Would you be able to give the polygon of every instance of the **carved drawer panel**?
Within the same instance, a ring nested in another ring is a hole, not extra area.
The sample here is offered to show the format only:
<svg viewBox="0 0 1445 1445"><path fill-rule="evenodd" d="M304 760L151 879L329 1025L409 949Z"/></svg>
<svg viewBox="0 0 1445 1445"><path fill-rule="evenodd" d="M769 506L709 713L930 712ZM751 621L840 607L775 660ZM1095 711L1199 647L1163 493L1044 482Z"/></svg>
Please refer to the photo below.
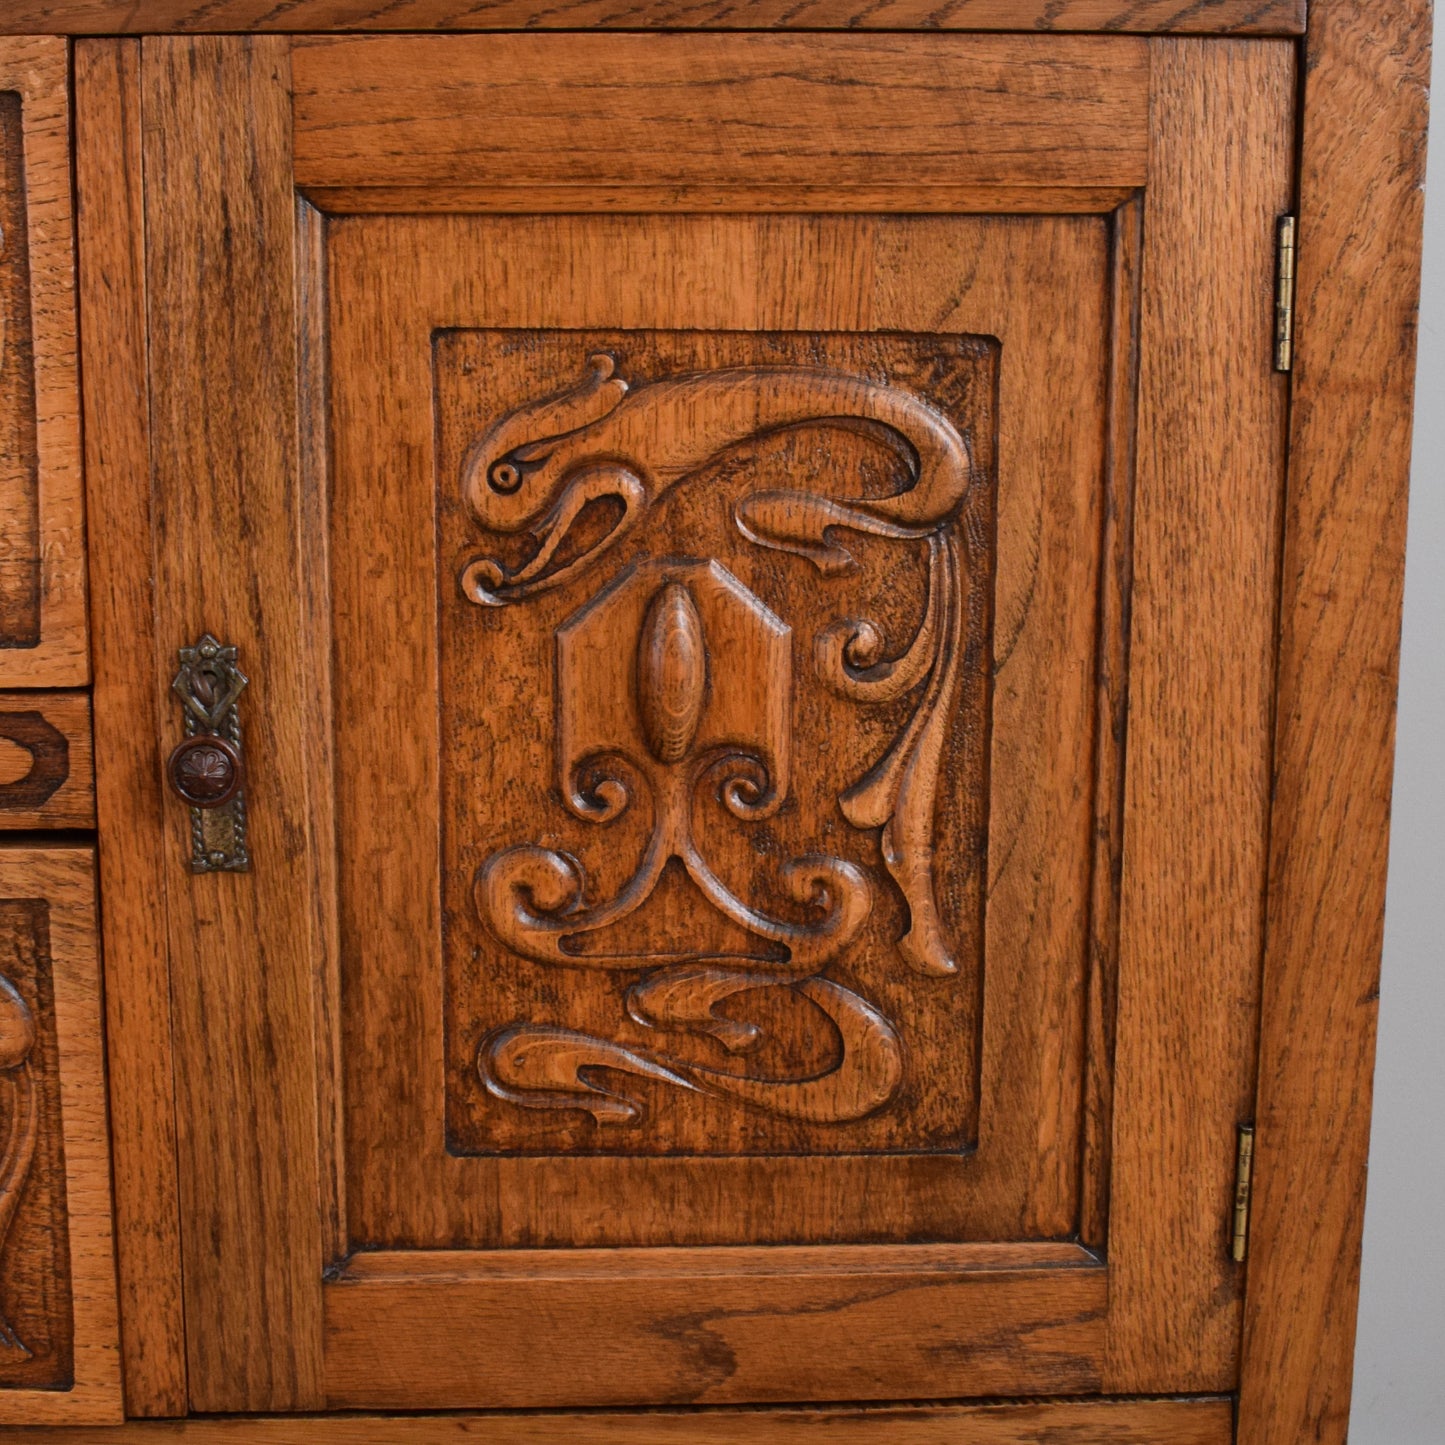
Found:
<svg viewBox="0 0 1445 1445"><path fill-rule="evenodd" d="M45 827L93 828L95 820L90 698L87 694L38 691L0 693L0 830Z"/></svg>
<svg viewBox="0 0 1445 1445"><path fill-rule="evenodd" d="M83 540L75 345L68 62L65 40L58 37L0 38L0 685L63 686L87 681Z"/></svg>
<svg viewBox="0 0 1445 1445"><path fill-rule="evenodd" d="M106 1420L120 1417L120 1384L96 941L93 851L84 847L26 848L0 845L0 1421Z"/></svg>

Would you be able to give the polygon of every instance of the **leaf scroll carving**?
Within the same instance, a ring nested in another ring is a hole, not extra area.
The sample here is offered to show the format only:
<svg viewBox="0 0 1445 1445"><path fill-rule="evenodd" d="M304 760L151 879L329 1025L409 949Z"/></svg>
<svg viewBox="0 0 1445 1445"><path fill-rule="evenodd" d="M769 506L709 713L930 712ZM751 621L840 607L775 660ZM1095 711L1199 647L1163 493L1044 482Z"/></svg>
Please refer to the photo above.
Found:
<svg viewBox="0 0 1445 1445"><path fill-rule="evenodd" d="M479 1075L491 1095L527 1109L585 1109L602 1125L636 1122L644 1108L617 1076L730 1099L788 1118L827 1123L859 1119L887 1105L903 1081L904 1051L897 1027L861 993L826 975L855 942L874 908L876 883L865 868L823 851L779 860L776 908L734 891L711 866L700 800L712 796L733 819L756 826L777 813L791 789L792 630L717 561L673 556L631 562L559 628L556 647L558 790L573 816L604 827L627 815L649 817L649 841L633 874L599 898L577 856L526 841L493 851L476 872L474 899L480 920L505 947L544 966L642 973L626 990L629 1020L650 1030L702 1034L743 1062L762 1039L760 999L784 989L826 1017L838 1041L834 1063L806 1076L768 1077L703 1064L694 1056L523 1019L490 1032L477 1050ZM923 613L904 648L887 656L882 629L867 617L839 616L812 639L813 672L828 690L861 707L906 701L908 718L867 769L838 794L835 806L852 829L877 835L878 860L907 908L896 955L916 975L943 980L958 971L940 917L934 874L935 818L944 751L962 675L968 554L957 532L965 498L977 481L969 441L950 418L908 388L825 366L718 367L630 383L611 354L590 354L576 385L502 415L472 444L462 467L462 496L473 521L491 532L530 534L536 550L516 565L484 552L461 566L461 594L485 609L518 606L582 579L631 533L647 510L730 452L774 435L853 430L894 456L907 484L886 496L850 497L847 477L825 488L820 468L747 489L731 503L731 524L747 545L804 559L826 582L857 569L849 534L924 547L927 581ZM608 931L649 904L669 869L678 866L706 903L757 941L756 949L728 955L680 946L640 960L635 948L608 947ZM605 531L578 524L602 500L611 507Z"/></svg>
<svg viewBox="0 0 1445 1445"><path fill-rule="evenodd" d="M949 419L907 390L837 371L810 367L736 368L675 376L630 388L610 355L593 355L575 388L504 416L474 447L463 471L462 494L478 523L500 532L530 531L540 544L532 560L513 572L491 557L476 558L462 571L461 589L473 602L495 606L518 602L570 580L595 564L633 526L642 509L729 448L766 433L824 423L866 428L883 435L903 455L914 484L891 497L844 502L806 490L762 489L736 507L736 525L755 544L804 556L826 576L849 571L855 563L838 534L849 531L900 540L929 540L930 600L927 616L903 658L880 665L868 655L877 635L868 622L848 622L818 640L819 672L827 683L857 701L929 680L919 707L904 733L871 772L839 801L854 827L883 827L883 859L909 906L910 926L898 946L908 964L924 975L956 972L940 926L929 865L941 737L957 680L962 619L960 549L949 531L974 475L969 443ZM592 548L552 568L569 530L589 504L608 495L620 504L620 519Z"/></svg>

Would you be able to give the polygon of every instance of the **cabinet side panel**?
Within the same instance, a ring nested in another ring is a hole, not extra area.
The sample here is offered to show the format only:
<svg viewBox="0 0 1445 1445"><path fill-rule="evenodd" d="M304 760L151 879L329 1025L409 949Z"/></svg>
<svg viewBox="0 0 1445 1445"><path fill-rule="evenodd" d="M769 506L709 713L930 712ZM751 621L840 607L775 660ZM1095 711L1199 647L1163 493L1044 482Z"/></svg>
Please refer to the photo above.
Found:
<svg viewBox="0 0 1445 1445"><path fill-rule="evenodd" d="M1428 0L1399 0L1366 8L1336 0L1312 4L1304 101L1291 462L1285 523L1278 718L1253 1216L1239 1438L1248 1445L1287 1440L1344 1442L1348 1425L1387 855L1420 266L1430 37Z"/></svg>

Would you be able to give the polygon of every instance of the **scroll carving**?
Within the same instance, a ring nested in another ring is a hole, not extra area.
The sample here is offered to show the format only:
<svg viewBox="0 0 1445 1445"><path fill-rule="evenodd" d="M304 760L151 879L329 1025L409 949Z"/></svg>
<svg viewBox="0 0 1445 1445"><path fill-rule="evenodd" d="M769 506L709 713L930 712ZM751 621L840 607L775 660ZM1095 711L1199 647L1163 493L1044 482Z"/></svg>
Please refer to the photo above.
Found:
<svg viewBox="0 0 1445 1445"><path fill-rule="evenodd" d="M599 899L579 858L536 842L518 842L487 855L475 876L475 909L491 936L542 966L639 973L624 994L630 1022L658 1032L705 1035L745 1066L742 1072L701 1064L696 1057L524 1019L492 1031L479 1043L477 1069L490 1094L527 1109L585 1109L602 1125L637 1122L644 1106L618 1075L735 1101L783 1117L830 1124L860 1119L886 1106L904 1078L899 1028L859 991L829 976L873 913L879 884L864 867L824 851L779 860L773 882L776 906L727 884L709 862L709 829L765 824L785 804L791 784L792 628L715 559L670 556L631 562L559 628L555 645L558 789L569 813L602 828L628 815L648 818L646 848L624 884ZM907 909L896 955L916 975L944 980L958 971L942 926L934 876L934 825L943 755L962 674L967 552L957 533L965 497L977 481L969 440L947 416L907 388L824 366L763 366L694 371L629 384L612 354L593 354L572 389L515 408L472 444L462 469L462 496L473 520L491 532L530 534L536 550L519 564L485 552L463 563L461 594L487 610L521 606L581 579L604 560L660 500L735 450L779 434L859 433L892 455L907 484L885 497L850 497L847 475L832 486L777 485L765 477L732 502L730 520L744 544L804 558L826 582L857 570L849 534L926 548L927 596L909 642L894 655L873 619L838 615L812 638L813 673L829 691L858 706L909 701L907 722L835 800L847 826L877 836L878 860ZM676 939L647 951L609 944L608 931L649 904L669 869L678 866L706 904L753 939L753 946L725 952ZM838 1040L832 1065L803 1077L760 1076L745 1064L764 1036L765 999L780 990L814 1007Z"/></svg>
<svg viewBox="0 0 1445 1445"><path fill-rule="evenodd" d="M758 1034L712 1012L718 1003L741 993L793 984L832 1021L847 1044L840 1067L816 1079L766 1083L559 1029L522 1024L484 1039L478 1062L489 1091L524 1107L587 1107L601 1123L634 1119L636 1103L604 1090L589 1072L602 1066L747 1101L780 1114L817 1121L855 1117L884 1103L899 1080L899 1045L892 1027L856 993L815 977L856 938L872 907L872 886L862 871L842 859L812 854L785 862L780 886L804 921L776 916L746 902L713 870L695 824L695 799L706 792L732 817L746 821L771 817L786 794L789 765L790 630L718 564L668 559L629 569L561 629L557 647L560 787L569 807L582 819L606 824L642 801L633 791L645 791L653 813L648 846L629 882L609 901L586 906L587 880L580 863L532 844L503 850L484 862L476 882L477 911L497 939L522 955L546 964L636 971L636 953L608 951L605 931L645 906L670 863L677 861L706 902L758 940L758 952L749 957L710 957L687 946L652 953L646 977L628 992L628 1011L640 1024L709 1032L733 1052L746 1052ZM635 665L618 667L617 639L637 638ZM709 635L720 641L710 658Z"/></svg>
<svg viewBox="0 0 1445 1445"><path fill-rule="evenodd" d="M931 838L942 738L958 678L962 609L962 554L951 528L974 474L969 444L950 420L908 391L838 371L812 367L739 368L681 375L630 387L608 354L590 356L581 381L566 393L521 407L498 422L474 447L463 472L462 495L478 523L498 532L530 531L539 545L531 561L512 571L488 555L470 561L461 574L462 592L478 605L499 606L523 601L589 570L635 524L643 509L726 451L756 437L791 428L832 426L868 430L899 451L913 484L888 498L843 501L806 490L764 488L749 495L734 509L737 529L757 545L804 556L826 577L849 572L856 563L839 536L849 531L897 540L927 540L930 550L929 608L912 642L900 658L882 659L879 632L868 620L842 619L817 639L817 668L822 681L852 700L886 699L923 684L922 700L907 727L866 776L843 794L839 805L853 827L882 829L882 858L909 907L910 925L897 947L909 966L928 976L957 972L939 923L931 869ZM569 531L588 506L606 497L621 507L616 522L600 540L568 560L557 562Z"/></svg>
<svg viewBox="0 0 1445 1445"><path fill-rule="evenodd" d="M31 1059L36 1044L37 1032L34 1015L12 982L0 974L0 1253L4 1248L34 1158L38 1133L38 1105ZM29 1359L32 1354L0 1314L0 1365Z"/></svg>

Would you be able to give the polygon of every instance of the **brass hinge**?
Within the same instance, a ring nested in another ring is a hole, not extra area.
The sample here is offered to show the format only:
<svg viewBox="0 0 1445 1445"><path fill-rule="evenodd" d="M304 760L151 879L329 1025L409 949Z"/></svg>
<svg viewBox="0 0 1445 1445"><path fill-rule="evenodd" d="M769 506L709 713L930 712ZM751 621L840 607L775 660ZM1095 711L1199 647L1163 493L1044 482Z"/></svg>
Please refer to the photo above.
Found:
<svg viewBox="0 0 1445 1445"><path fill-rule="evenodd" d="M1277 259L1275 325L1275 369L1280 372L1292 371L1294 344L1294 324L1297 224L1295 216L1287 215L1279 218L1277 234Z"/></svg>
<svg viewBox="0 0 1445 1445"><path fill-rule="evenodd" d="M1244 1262L1246 1255L1252 1188L1254 1141L1254 1125L1243 1125L1238 1127L1231 1247L1231 1258L1237 1263Z"/></svg>

